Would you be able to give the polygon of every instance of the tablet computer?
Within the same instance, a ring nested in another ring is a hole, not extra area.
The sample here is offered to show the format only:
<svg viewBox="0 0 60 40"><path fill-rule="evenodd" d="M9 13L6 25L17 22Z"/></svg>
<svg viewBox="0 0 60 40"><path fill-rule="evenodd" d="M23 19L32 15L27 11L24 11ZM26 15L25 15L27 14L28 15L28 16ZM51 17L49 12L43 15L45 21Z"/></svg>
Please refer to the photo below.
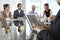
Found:
<svg viewBox="0 0 60 40"><path fill-rule="evenodd" d="M32 27L32 23L33 23L38 26L40 27L42 25L40 25L38 20L36 16L33 14L28 14L27 17L28 22L32 29L34 29Z"/></svg>

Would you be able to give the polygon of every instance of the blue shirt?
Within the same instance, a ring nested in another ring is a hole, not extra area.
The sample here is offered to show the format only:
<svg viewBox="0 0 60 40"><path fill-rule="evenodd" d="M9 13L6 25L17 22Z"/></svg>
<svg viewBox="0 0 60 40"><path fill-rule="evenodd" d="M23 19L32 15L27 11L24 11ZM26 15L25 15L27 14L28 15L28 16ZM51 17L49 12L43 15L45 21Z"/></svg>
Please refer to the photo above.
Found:
<svg viewBox="0 0 60 40"><path fill-rule="evenodd" d="M38 17L38 13L35 11L30 11L29 14L33 14L37 17Z"/></svg>

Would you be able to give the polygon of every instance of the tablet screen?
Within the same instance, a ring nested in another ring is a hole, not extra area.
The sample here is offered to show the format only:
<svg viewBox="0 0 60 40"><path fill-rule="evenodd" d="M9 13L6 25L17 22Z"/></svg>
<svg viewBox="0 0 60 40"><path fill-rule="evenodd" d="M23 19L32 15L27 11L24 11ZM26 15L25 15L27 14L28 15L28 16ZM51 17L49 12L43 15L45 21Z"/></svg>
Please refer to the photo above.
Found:
<svg viewBox="0 0 60 40"><path fill-rule="evenodd" d="M33 23L38 26L40 27L42 25L40 25L38 20L35 15L31 14L28 14L27 17L28 21L30 24L31 26L32 24Z"/></svg>

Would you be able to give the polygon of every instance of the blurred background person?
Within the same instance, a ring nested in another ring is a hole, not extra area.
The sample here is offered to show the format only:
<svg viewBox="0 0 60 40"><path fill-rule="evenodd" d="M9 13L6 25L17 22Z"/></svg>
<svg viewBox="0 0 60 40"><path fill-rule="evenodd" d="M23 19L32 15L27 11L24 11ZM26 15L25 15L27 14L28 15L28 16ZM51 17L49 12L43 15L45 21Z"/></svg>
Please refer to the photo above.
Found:
<svg viewBox="0 0 60 40"><path fill-rule="evenodd" d="M36 6L34 5L32 5L32 9L29 13L29 14L33 14L37 17L38 17L38 13L36 11Z"/></svg>
<svg viewBox="0 0 60 40"><path fill-rule="evenodd" d="M14 11L14 19L19 19L14 21L14 25L18 27L18 32L20 32L20 26L24 26L23 20L20 19L23 19L25 15L23 10L22 9L22 4L20 2L17 6L18 9Z"/></svg>
<svg viewBox="0 0 60 40"><path fill-rule="evenodd" d="M4 10L1 12L2 16L1 14L2 19L1 17L2 24L2 28L3 28L7 29L5 30L6 32L7 33L10 28L11 24L10 18L11 20L12 18L12 16L10 10L10 5L8 4L4 4L3 6Z"/></svg>
<svg viewBox="0 0 60 40"><path fill-rule="evenodd" d="M49 10L49 4L47 3L45 4L44 5L44 10L45 8L43 15L43 17L47 17L45 18L48 22L48 19L49 21L52 16L52 12L50 8Z"/></svg>
<svg viewBox="0 0 60 40"><path fill-rule="evenodd" d="M23 19L24 15L25 15L23 10L22 9L22 4L20 3L17 5L18 9L14 11L14 19L18 19L22 17ZM14 20L14 25L17 26L19 26L19 24L23 26L24 22L23 24L23 21L20 21L16 20L15 22Z"/></svg>

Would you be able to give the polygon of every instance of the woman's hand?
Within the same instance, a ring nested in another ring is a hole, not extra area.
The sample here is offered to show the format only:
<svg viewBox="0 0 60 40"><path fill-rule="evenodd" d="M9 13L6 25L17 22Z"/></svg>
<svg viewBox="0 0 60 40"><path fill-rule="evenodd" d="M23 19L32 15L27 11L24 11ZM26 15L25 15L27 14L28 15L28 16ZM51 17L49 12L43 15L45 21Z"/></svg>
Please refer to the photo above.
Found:
<svg viewBox="0 0 60 40"><path fill-rule="evenodd" d="M55 17L51 16L53 17L50 17L50 20L53 21L55 20Z"/></svg>
<svg viewBox="0 0 60 40"><path fill-rule="evenodd" d="M43 26L44 26L44 23L39 20L40 25Z"/></svg>
<svg viewBox="0 0 60 40"><path fill-rule="evenodd" d="M40 21L39 20L40 25L45 29L50 29L52 27L49 25L47 25Z"/></svg>
<svg viewBox="0 0 60 40"><path fill-rule="evenodd" d="M12 15L11 14L11 19L14 19Z"/></svg>

